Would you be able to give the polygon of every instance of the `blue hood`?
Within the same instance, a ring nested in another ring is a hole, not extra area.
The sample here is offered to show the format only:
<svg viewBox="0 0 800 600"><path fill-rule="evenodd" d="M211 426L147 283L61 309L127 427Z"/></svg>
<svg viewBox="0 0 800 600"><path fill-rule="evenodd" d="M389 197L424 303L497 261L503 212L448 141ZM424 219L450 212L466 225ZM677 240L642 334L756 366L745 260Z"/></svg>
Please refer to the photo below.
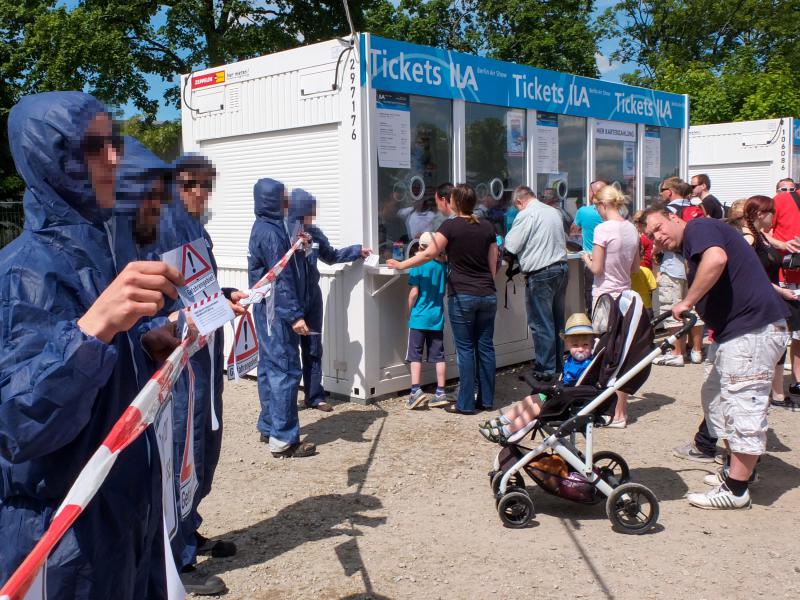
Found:
<svg viewBox="0 0 800 600"><path fill-rule="evenodd" d="M283 184L273 179L265 178L257 181L254 187L254 211L256 216L271 219L283 219L283 201L285 189Z"/></svg>
<svg viewBox="0 0 800 600"><path fill-rule="evenodd" d="M302 222L305 217L311 215L316 206L316 198L301 188L297 188L292 191L289 201L288 214L287 220L290 226L297 222Z"/></svg>
<svg viewBox="0 0 800 600"><path fill-rule="evenodd" d="M11 150L17 170L26 184L24 199L25 228L35 231L54 226L87 222L98 223L107 219L111 214L98 208L83 155L82 142L89 124L98 113L107 111L103 104L90 95L80 92L48 92L25 97L10 110L8 128Z"/></svg>
<svg viewBox="0 0 800 600"><path fill-rule="evenodd" d="M117 170L116 192L117 198L114 212L118 214L134 215L141 201L150 190L157 179L170 177L173 172L172 168L154 154L140 142L134 138L128 136L124 138L125 148L125 155Z"/></svg>

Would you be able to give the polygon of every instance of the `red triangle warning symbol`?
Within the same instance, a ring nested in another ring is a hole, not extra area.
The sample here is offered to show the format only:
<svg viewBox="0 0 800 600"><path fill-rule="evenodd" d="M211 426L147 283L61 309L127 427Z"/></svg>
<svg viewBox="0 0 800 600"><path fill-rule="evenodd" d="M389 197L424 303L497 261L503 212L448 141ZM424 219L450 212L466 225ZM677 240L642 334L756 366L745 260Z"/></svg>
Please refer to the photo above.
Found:
<svg viewBox="0 0 800 600"><path fill-rule="evenodd" d="M195 248L190 244L185 244L182 248L182 253L181 270L184 277L184 284L187 285L193 281L209 272L211 268L209 264Z"/></svg>
<svg viewBox="0 0 800 600"><path fill-rule="evenodd" d="M234 359L235 352L237 363L258 353L258 343L253 322L249 311L240 318L236 329L234 341L228 361L228 364L232 364Z"/></svg>

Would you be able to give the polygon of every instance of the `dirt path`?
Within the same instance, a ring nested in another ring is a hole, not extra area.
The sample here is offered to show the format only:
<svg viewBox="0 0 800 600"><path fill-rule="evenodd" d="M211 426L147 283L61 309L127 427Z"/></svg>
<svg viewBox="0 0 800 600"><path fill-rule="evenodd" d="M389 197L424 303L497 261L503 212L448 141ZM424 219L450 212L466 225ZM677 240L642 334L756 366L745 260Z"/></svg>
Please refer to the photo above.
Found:
<svg viewBox="0 0 800 600"><path fill-rule="evenodd" d="M629 408L633 421L626 430L600 430L595 448L619 451L631 465L633 479L650 486L661 500L660 527L646 536L628 536L613 532L602 505L586 507L554 498L531 486L538 516L531 528L506 530L499 521L486 476L497 448L481 439L475 425L485 417L449 415L440 410L406 411L400 398L369 406L338 404L334 413L301 410L302 435L318 444L320 454L308 459L276 460L254 432L258 406L256 386L251 380L228 386L225 393L225 438L214 490L201 507L205 535L222 536L236 541L240 551L234 559L205 561L203 567L225 579L232 599L362 599L605 598L800 598L800 564L797 560L797 539L800 528L800 414L772 411L769 451L760 468L761 481L752 488L753 510L715 513L690 507L684 499L685 492L705 489L702 479L713 467L672 458L671 448L688 440L700 419L698 393L703 370L697 365L679 369L658 366ZM523 388L512 371L498 377L497 398L507 402L519 398Z"/></svg>

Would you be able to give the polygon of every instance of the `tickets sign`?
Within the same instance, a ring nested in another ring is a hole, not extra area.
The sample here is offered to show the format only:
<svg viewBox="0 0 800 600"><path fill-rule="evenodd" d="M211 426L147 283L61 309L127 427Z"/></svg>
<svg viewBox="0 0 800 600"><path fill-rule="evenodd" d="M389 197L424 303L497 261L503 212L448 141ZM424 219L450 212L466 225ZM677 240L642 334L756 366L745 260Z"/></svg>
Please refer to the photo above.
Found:
<svg viewBox="0 0 800 600"><path fill-rule="evenodd" d="M193 76L191 82L191 86L193 90L211 86L220 84L225 82L226 79L225 70L220 70L211 73Z"/></svg>

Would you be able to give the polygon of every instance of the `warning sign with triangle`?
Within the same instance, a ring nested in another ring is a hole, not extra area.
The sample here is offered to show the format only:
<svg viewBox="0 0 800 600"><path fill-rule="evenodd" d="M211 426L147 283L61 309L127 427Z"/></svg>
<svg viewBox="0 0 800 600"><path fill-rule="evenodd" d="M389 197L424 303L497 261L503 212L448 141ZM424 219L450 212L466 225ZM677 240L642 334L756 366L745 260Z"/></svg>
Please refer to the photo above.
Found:
<svg viewBox="0 0 800 600"><path fill-rule="evenodd" d="M239 317L235 330L235 336L233 345L228 359L227 370L229 379L235 379L234 363L239 376L245 375L253 369L258 364L258 343L252 317L248 310L242 317Z"/></svg>
<svg viewBox="0 0 800 600"><path fill-rule="evenodd" d="M191 244L186 244L182 246L181 272L184 277L185 285L187 285L212 270L207 260L204 259L202 254Z"/></svg>

